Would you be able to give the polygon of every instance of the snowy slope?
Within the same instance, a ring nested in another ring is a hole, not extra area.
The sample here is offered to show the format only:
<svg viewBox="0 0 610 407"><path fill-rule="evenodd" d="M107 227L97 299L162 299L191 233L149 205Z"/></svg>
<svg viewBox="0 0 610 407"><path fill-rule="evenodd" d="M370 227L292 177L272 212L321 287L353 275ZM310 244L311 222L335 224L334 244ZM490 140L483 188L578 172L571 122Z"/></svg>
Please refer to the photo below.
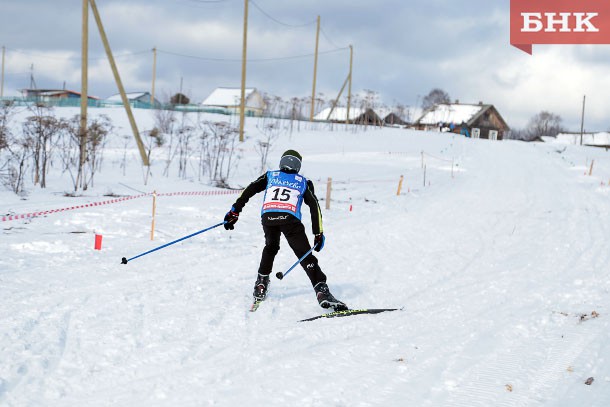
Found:
<svg viewBox="0 0 610 407"><path fill-rule="evenodd" d="M334 294L353 308L405 307L403 311L301 323L296 321L322 313L304 273L297 268L282 281L273 279L268 299L255 314L247 311L260 255L264 242L259 217L260 196L249 202L233 232L218 228L120 266L119 261L220 222L237 195L158 197L156 241L149 241L151 202L149 197L2 223L0 263L0 405L15 406L209 406L319 406L610 406L609 254L610 250L610 154L600 149L466 139L459 136L392 129L357 131L310 129L305 130L284 135L274 145L270 166L286 148L296 148L304 157L302 173L316 183L318 198L325 198L327 178L333 177L331 209L323 211L326 247L317 255ZM6 191L0 192L0 214L23 213L108 200L103 194L135 195L140 191L176 192L212 190L207 184L161 177L162 162L153 160L153 178L144 186L135 148L130 146L131 166L125 177L120 169L121 141L106 152L105 164L94 189L75 199L61 196L71 188L67 179L55 177L46 191L33 190L25 202ZM239 168L230 184L243 187L257 176L256 122L250 118ZM296 260L284 241L273 271L285 271ZM137 110L139 126L151 129L151 114ZM93 251L94 231L104 236L102 251ZM129 129L119 111L109 111L120 126ZM396 195L400 175L405 177L401 196ZM592 176L585 175L591 160L596 160Z"/></svg>

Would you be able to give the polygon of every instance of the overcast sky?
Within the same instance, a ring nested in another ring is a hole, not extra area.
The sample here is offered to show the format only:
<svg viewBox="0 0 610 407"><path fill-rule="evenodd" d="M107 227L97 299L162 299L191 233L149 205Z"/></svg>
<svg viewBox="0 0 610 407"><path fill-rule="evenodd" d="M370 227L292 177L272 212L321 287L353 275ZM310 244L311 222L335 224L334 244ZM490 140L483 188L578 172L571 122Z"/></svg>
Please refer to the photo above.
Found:
<svg viewBox="0 0 610 407"><path fill-rule="evenodd" d="M610 130L610 45L535 45L531 56L509 45L509 0L388 0L384 1L340 0L310 0L301 2L281 0L251 0L249 8L247 86L284 98L311 96L312 89L316 18L320 14L322 33L320 37L317 92L329 99L335 98L349 72L349 44L354 48L353 93L367 89L378 92L381 104L419 106L424 95L437 86L462 103L493 103L512 128L524 127L532 116L543 110L558 114L570 130L579 131L583 96L587 96L585 129L595 131ZM215 87L240 87L244 0L96 0L126 91L151 91L153 46L158 48L156 93L162 98L181 90L195 102L201 102ZM37 87L80 90L81 0L1 0L0 25L0 44L6 47L4 95L17 95L19 89L30 87L32 72ZM89 94L105 98L117 92L92 14L90 18L90 49Z"/></svg>

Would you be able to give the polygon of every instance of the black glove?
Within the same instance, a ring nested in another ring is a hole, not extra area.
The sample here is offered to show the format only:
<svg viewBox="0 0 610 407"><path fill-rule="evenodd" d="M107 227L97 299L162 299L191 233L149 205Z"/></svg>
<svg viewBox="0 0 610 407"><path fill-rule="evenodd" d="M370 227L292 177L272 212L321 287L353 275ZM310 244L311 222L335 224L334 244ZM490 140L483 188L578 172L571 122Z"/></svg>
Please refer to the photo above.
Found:
<svg viewBox="0 0 610 407"><path fill-rule="evenodd" d="M314 238L314 250L318 252L319 252L323 249L325 241L325 237L322 232L321 234L316 234Z"/></svg>
<svg viewBox="0 0 610 407"><path fill-rule="evenodd" d="M232 207L230 211L225 215L224 219L225 223L224 224L224 228L227 230L232 230L234 229L234 225L238 220L239 216L239 212L238 214L233 207Z"/></svg>

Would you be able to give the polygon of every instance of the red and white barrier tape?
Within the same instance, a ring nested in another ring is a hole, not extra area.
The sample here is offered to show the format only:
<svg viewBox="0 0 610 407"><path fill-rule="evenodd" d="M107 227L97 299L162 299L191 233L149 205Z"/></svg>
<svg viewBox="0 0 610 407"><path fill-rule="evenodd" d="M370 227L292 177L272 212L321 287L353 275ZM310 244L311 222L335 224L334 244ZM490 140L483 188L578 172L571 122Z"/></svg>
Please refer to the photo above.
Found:
<svg viewBox="0 0 610 407"><path fill-rule="evenodd" d="M131 196L115 199L105 201L86 204L62 208L15 215L2 216L1 221L10 221L20 219L24 219L47 215L49 214L85 208L106 205L153 195L152 193ZM210 196L234 194L235 193L241 193L241 190L221 190L217 191L182 192L168 193L160 193L156 196L176 196L183 195L187 196L196 195Z"/></svg>
<svg viewBox="0 0 610 407"><path fill-rule="evenodd" d="M188 192L184 192L162 193L157 193L157 196L188 196L201 195L208 196L223 195L227 195L237 193L241 193L243 190L219 190L217 191L208 191Z"/></svg>

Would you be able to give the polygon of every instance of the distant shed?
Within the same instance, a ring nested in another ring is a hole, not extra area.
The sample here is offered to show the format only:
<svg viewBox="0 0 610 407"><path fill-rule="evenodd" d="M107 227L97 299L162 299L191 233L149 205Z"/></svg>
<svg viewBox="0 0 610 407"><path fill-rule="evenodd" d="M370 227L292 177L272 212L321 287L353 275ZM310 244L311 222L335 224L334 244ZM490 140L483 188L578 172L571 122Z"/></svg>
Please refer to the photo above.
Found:
<svg viewBox="0 0 610 407"><path fill-rule="evenodd" d="M135 92L125 93L128 100L132 105L136 105L140 103L148 105L152 104L151 103L151 93L145 91L143 92ZM105 101L111 104L122 104L122 99L120 94L116 94L107 98ZM154 102L154 106L161 106L160 102L155 98Z"/></svg>

